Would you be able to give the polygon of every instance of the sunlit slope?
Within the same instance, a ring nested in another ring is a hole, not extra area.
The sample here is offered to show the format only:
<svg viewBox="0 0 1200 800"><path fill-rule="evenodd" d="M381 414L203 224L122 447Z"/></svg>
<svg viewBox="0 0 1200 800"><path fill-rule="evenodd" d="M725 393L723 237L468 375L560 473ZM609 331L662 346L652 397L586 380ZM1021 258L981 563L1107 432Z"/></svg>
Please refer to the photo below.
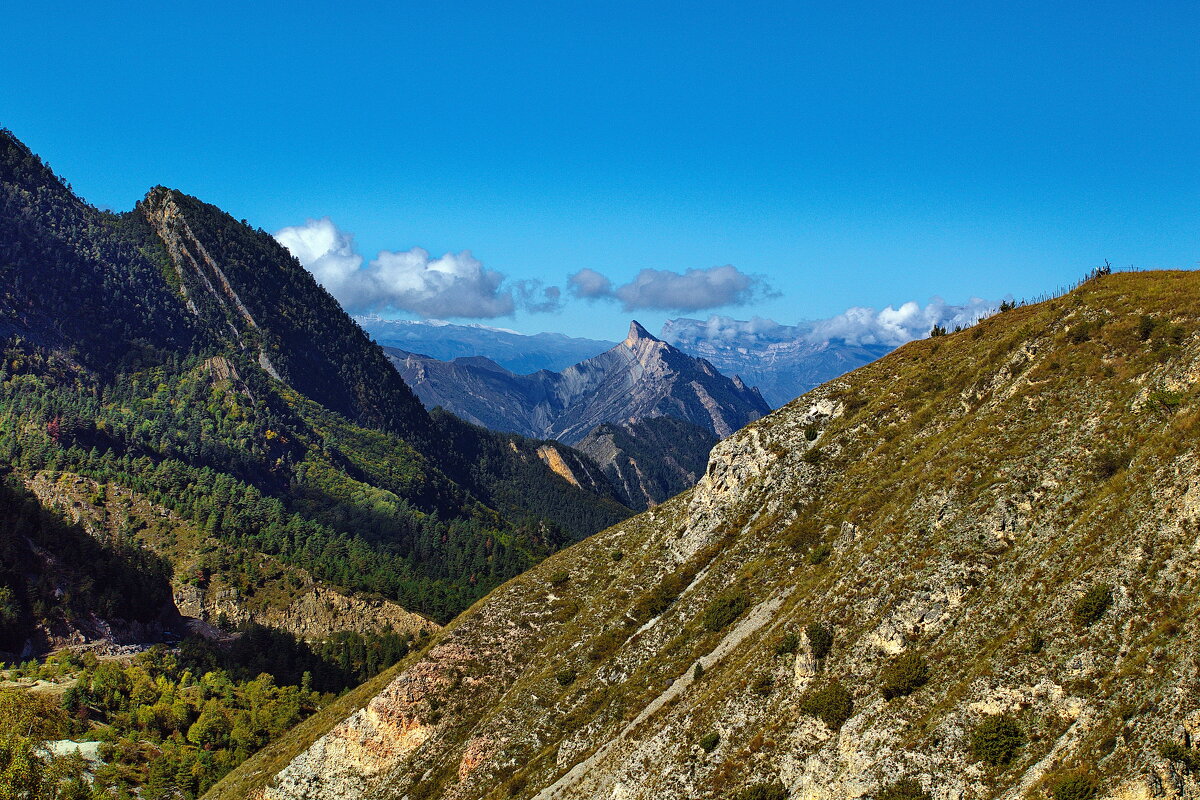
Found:
<svg viewBox="0 0 1200 800"><path fill-rule="evenodd" d="M448 627L371 702L304 750L267 785L266 797L558 798L855 797L918 785L936 797L1032 796L1071 780L1104 796L1196 796L1198 753L1189 747L1199 714L1196 537L1200 524L1196 383L1200 373L1200 274L1158 271L1096 278L1063 298L1002 313L962 333L920 341L812 392L718 445L697 489L574 546L494 591Z"/></svg>

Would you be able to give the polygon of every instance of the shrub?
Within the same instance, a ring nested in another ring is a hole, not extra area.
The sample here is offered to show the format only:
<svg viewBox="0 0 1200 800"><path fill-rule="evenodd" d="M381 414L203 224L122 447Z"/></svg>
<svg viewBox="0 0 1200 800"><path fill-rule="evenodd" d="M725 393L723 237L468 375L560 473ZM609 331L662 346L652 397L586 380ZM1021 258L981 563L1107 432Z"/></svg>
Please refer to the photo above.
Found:
<svg viewBox="0 0 1200 800"><path fill-rule="evenodd" d="M708 733L699 740L699 746L707 753L711 753L718 745L720 741L720 737L718 733L714 731Z"/></svg>
<svg viewBox="0 0 1200 800"><path fill-rule="evenodd" d="M566 584L570 579L570 574L565 571L557 571L551 578L551 584L554 586L560 586Z"/></svg>
<svg viewBox="0 0 1200 800"><path fill-rule="evenodd" d="M610 556L613 562L618 562L622 560L624 556L623 550L616 549L618 550L613 550Z"/></svg>
<svg viewBox="0 0 1200 800"><path fill-rule="evenodd" d="M1096 782L1088 776L1083 774L1072 774L1059 779L1051 786L1050 792L1053 800L1093 800L1097 793L1098 788Z"/></svg>
<svg viewBox="0 0 1200 800"><path fill-rule="evenodd" d="M771 693L775 685L774 677L769 674L762 674L756 678L752 685L752 690L757 694L765 696Z"/></svg>
<svg viewBox="0 0 1200 800"><path fill-rule="evenodd" d="M970 748L973 756L991 766L1004 766L1011 762L1020 747L1026 743L1026 735L1015 721L1007 715L990 716L976 726L970 737Z"/></svg>
<svg viewBox="0 0 1200 800"><path fill-rule="evenodd" d="M1035 629L1030 634L1027 649L1030 654L1040 654L1044 648L1045 644L1045 640L1040 630Z"/></svg>
<svg viewBox="0 0 1200 800"><path fill-rule="evenodd" d="M813 657L818 660L822 660L826 658L831 650L834 639L833 629L821 623L810 623L805 630Z"/></svg>
<svg viewBox="0 0 1200 800"><path fill-rule="evenodd" d="M812 424L806 426L804 433L806 440L810 442L814 441L819 437L819 432L816 426Z"/></svg>
<svg viewBox="0 0 1200 800"><path fill-rule="evenodd" d="M1160 747L1160 754L1166 759L1179 765L1188 772L1200 772L1200 753L1177 742L1167 742Z"/></svg>
<svg viewBox="0 0 1200 800"><path fill-rule="evenodd" d="M787 790L778 782L760 783L750 785L734 796L734 800L787 800L788 796Z"/></svg>
<svg viewBox="0 0 1200 800"><path fill-rule="evenodd" d="M802 456L803 461L810 464L819 464L823 458L823 453L820 447L814 445L805 451Z"/></svg>
<svg viewBox="0 0 1200 800"><path fill-rule="evenodd" d="M881 788L875 800L931 800L931 794L923 790L919 781L912 777L904 777Z"/></svg>
<svg viewBox="0 0 1200 800"><path fill-rule="evenodd" d="M820 533L817 527L809 521L801 523L795 523L787 530L784 541L789 548L798 553L803 553L819 543Z"/></svg>
<svg viewBox="0 0 1200 800"><path fill-rule="evenodd" d="M1137 334L1138 338L1144 341L1149 339L1157 324L1155 319L1148 315L1144 315L1140 317L1137 329Z"/></svg>
<svg viewBox="0 0 1200 800"><path fill-rule="evenodd" d="M564 687L568 686L576 681L577 675L575 669L567 668L556 673L556 679L559 684Z"/></svg>
<svg viewBox="0 0 1200 800"><path fill-rule="evenodd" d="M801 709L803 713L818 718L831 730L838 730L853 713L853 697L840 683L833 681L807 693L801 700Z"/></svg>
<svg viewBox="0 0 1200 800"><path fill-rule="evenodd" d="M1109 448L1096 453L1093 459L1093 464L1096 475L1101 479L1110 478L1128 466L1130 459L1128 452L1117 448Z"/></svg>
<svg viewBox="0 0 1200 800"><path fill-rule="evenodd" d="M1075 604L1073 611L1073 617L1076 624L1082 627L1087 627L1093 625L1101 618L1111 605L1112 601L1111 587L1103 584L1098 584L1091 587Z"/></svg>
<svg viewBox="0 0 1200 800"><path fill-rule="evenodd" d="M899 655L889 661L882 670L880 681L884 697L889 700L909 695L928 681L929 675L928 665L920 654L913 650Z"/></svg>
<svg viewBox="0 0 1200 800"><path fill-rule="evenodd" d="M703 624L706 630L713 632L722 630L736 619L745 611L749 604L745 596L739 593L728 593L715 599L704 613Z"/></svg>
<svg viewBox="0 0 1200 800"><path fill-rule="evenodd" d="M775 651L776 656L791 655L797 652L799 645L799 636L794 633L787 633L778 640L776 644Z"/></svg>
<svg viewBox="0 0 1200 800"><path fill-rule="evenodd" d="M1165 390L1159 390L1152 393L1149 399L1164 411L1173 411L1179 407L1182 403L1183 397L1178 393Z"/></svg>
<svg viewBox="0 0 1200 800"><path fill-rule="evenodd" d="M816 545L809 551L808 558L808 562L813 565L819 565L825 562L832 553L832 549L830 545L822 542Z"/></svg>

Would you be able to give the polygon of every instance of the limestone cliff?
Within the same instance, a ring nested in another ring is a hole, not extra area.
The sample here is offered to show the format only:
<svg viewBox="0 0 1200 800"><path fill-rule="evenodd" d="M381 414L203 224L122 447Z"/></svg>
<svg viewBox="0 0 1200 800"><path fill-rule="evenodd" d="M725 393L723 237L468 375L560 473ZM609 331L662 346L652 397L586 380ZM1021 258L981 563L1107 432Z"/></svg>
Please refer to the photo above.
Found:
<svg viewBox="0 0 1200 800"><path fill-rule="evenodd" d="M697 488L557 554L476 604L401 665L388 686L336 724L302 730L213 789L211 797L324 798L608 798L633 799L918 797L951 798L1102 797L1200 797L1195 740L1200 728L1200 605L1197 533L1200 529L1200 273L1142 273L1096 278L1065 297L1004 312L961 333L917 342L803 397L716 445Z"/></svg>

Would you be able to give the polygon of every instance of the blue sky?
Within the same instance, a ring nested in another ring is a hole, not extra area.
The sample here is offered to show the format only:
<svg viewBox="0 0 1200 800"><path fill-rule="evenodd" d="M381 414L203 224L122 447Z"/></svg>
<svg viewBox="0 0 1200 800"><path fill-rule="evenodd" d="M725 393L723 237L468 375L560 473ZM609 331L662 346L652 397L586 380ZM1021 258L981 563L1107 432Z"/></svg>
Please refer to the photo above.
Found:
<svg viewBox="0 0 1200 800"><path fill-rule="evenodd" d="M663 292L627 287L645 269L656 279L730 264L749 283L718 285L711 299L727 305L687 310L689 316L769 317L784 323L831 316L850 306L1034 295L1071 281L1102 261L1148 268L1197 266L1200 195L1200 5L1189 3L558 3L230 4L218 3L23 6L6 10L7 39L0 53L0 119L93 203L124 211L156 183L180 188L272 232L329 217L348 261L369 273L347 290L364 309L379 290L395 317L456 310L450 296L491 291L491 300L462 307L490 325L615 338L634 315L653 329L680 310L661 307ZM396 285L429 268L478 279L449 286L437 302ZM611 282L590 302L571 295L567 278L587 269ZM557 312L528 312L550 286L561 288Z"/></svg>

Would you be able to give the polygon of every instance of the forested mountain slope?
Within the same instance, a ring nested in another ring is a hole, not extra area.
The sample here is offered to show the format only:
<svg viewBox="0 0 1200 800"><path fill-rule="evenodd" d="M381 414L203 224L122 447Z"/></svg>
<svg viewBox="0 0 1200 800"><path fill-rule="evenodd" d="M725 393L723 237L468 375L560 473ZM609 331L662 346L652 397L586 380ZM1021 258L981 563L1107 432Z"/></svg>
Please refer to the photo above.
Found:
<svg viewBox="0 0 1200 800"><path fill-rule="evenodd" d="M600 424L575 446L597 463L617 490L623 503L631 508L644 510L692 487L704 472L710 451L719 439L707 429L672 417L653 417L632 422Z"/></svg>
<svg viewBox="0 0 1200 800"><path fill-rule="evenodd" d="M1200 761L1200 596L1196 553L1200 508L1200 273L1164 272L1102 276L1055 300L1003 312L959 333L918 341L796 400L717 445L697 488L557 554L491 593L402 664L390 683L339 724L311 725L230 775L211 797L328 798L853 798L1198 797Z"/></svg>
<svg viewBox="0 0 1200 800"><path fill-rule="evenodd" d="M556 475L537 454L540 444L484 431L447 415L429 416L380 351L300 265L267 234L177 191L156 187L131 213L111 214L86 205L30 151L6 131L0 133L0 327L5 362L0 367L0 459L19 484L66 474L122 489L245 553L261 553L348 590L373 592L445 621L494 586L559 548L627 515L603 484L588 492ZM71 613L15 592L15 614L50 622Z"/></svg>

